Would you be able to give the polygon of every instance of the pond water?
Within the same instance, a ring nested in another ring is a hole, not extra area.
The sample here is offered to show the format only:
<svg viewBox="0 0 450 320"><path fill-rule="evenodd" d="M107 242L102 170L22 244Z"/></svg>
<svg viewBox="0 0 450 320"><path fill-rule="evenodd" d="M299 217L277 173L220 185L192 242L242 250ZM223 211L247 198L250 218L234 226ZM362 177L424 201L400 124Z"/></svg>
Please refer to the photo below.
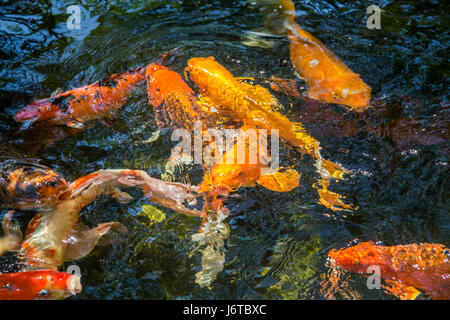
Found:
<svg viewBox="0 0 450 320"><path fill-rule="evenodd" d="M295 1L298 23L321 40L372 88L374 99L383 112L370 111L360 118L335 105L318 108L316 104L277 95L290 118L302 121L309 132L320 141L326 158L339 163L352 172L347 179L331 185L330 189L343 194L358 210L334 212L318 204L317 192L312 186L318 177L312 160L281 144L281 163L294 166L301 174L301 186L288 193L275 193L260 186L239 189L225 202L231 213L226 222L231 230L224 246L225 261L223 270L209 288L197 285L195 275L201 269L201 255L197 252L190 254L196 244L190 237L199 230L201 221L169 210L152 203L136 190L129 191L136 198L130 205L120 205L104 197L82 211L82 220L87 226L109 221L119 221L128 227L128 234L120 243L98 247L87 257L65 264L64 269L73 264L79 265L82 275L83 292L71 299L324 299L331 286L327 281L326 257L329 250L342 247L354 240L381 242L386 245L417 243L441 243L449 247L450 221L448 203L448 129L449 109L448 18L444 1L323 1ZM66 8L74 1L3 1L0 7L0 133L19 128L12 115L35 98L49 97L58 87L64 91L89 84L108 75L148 64L165 51L181 46L183 54L172 68L182 74L188 58L213 56L236 76L295 78L294 70L289 60L288 39L281 37L266 37L272 43L270 48L247 46L243 43L251 30L260 29L264 16L245 1L81 1L81 29L68 29ZM146 170L151 176L160 178L171 152L170 130L162 130L159 139L143 144L157 129L154 113L143 88L136 91L109 126L99 123L84 132L67 137L40 151L36 156L70 180L103 168L132 168ZM340 289L332 292L336 299L396 299L380 290L368 290L363 277L344 273ZM366 9L371 3L382 7L381 30L368 30ZM163 222L152 221L142 213L142 206L151 204L165 215ZM0 257L0 272L15 271L13 255ZM18 216L23 229L31 217L31 213L21 212ZM350 135L340 128L344 122L359 128ZM201 181L201 170L191 172L193 183Z"/></svg>

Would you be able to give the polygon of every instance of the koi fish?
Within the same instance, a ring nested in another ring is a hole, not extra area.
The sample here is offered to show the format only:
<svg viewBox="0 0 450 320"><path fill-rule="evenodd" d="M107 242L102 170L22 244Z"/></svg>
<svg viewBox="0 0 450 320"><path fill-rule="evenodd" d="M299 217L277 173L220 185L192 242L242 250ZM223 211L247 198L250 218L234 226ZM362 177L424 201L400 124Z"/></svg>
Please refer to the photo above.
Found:
<svg viewBox="0 0 450 320"><path fill-rule="evenodd" d="M232 74L212 57L204 58L197 57L189 60L185 70L186 74L197 86L202 94L213 100L216 106L237 120L241 120L246 126L261 129L272 129L279 130L279 137L298 148L302 152L310 155L316 158L316 166L324 181L329 181L330 178L342 179L347 171L337 164L322 158L320 154L320 143L314 138L307 134L301 123L294 123L278 111L281 107L277 99L270 94L265 88L238 81ZM327 202L322 197L320 203ZM325 190L324 184L321 189ZM334 208L333 204L328 207Z"/></svg>
<svg viewBox="0 0 450 320"><path fill-rule="evenodd" d="M21 159L11 154L4 154L0 158L0 202L5 206L20 209L37 209L52 206L61 201L68 199L71 195L71 190L63 176L59 174L52 169L38 163L34 160L30 159Z"/></svg>
<svg viewBox="0 0 450 320"><path fill-rule="evenodd" d="M403 299L415 299L421 291L433 299L440 300L450 298L450 250L443 245L439 244L414 244L391 246L376 245L372 241L360 243L354 246L337 250L331 250L328 255L335 264L347 270L361 274L366 274L368 267L374 265L380 267L380 275L388 285L385 289L395 295Z"/></svg>
<svg viewBox="0 0 450 320"><path fill-rule="evenodd" d="M290 41L289 48L291 62L298 73L306 82L308 86L308 97L330 103L335 103L345 105L356 111L360 112L369 107L371 95L371 87L362 80L359 75L355 73L348 67L330 50L318 39L300 27L295 21L296 14L294 5L291 0L280 0L279 5L285 18L283 26L287 32L287 36Z"/></svg>
<svg viewBox="0 0 450 320"><path fill-rule="evenodd" d="M64 299L80 293L82 288L79 276L68 273L60 272L52 270L36 270L34 271L30 271L14 273L0 274L0 300L31 300Z"/></svg>
<svg viewBox="0 0 450 320"><path fill-rule="evenodd" d="M182 128L192 128L194 121L200 120L201 108L197 103L195 94L191 88L187 85L179 74L163 66L153 63L148 66L145 74L147 81L147 90L149 102L156 110L156 115L159 127L163 127L168 126Z"/></svg>
<svg viewBox="0 0 450 320"><path fill-rule="evenodd" d="M224 201L230 192L242 187L254 187L257 183L271 190L279 192L286 192L290 191L299 185L299 180L300 176L294 169L289 169L284 172L276 170L269 170L270 157L267 153L267 145L264 139L258 139L259 143L256 142L257 136L252 142L250 135L248 141L246 138L247 134L245 132L238 136L238 141L229 148L226 152L222 153L218 159L206 173L200 186L199 192L205 194L207 199L205 208L213 210L215 212L219 212Z"/></svg>
<svg viewBox="0 0 450 320"><path fill-rule="evenodd" d="M28 268L43 268L56 270L65 261L80 259L90 253L105 234L114 229L121 233L126 233L126 227L117 222L102 223L95 228L88 230L78 222L79 213L83 208L91 203L100 195L109 195L121 203L127 203L134 199L130 195L119 190L118 187L140 187L149 199L179 212L196 216L202 215L198 211L185 208L184 203L195 198L192 193L196 191L196 187L191 187L176 183L171 183L150 177L147 173L141 170L117 169L113 170L102 170L82 177L71 183L72 195L70 199L59 204L50 212L40 212L30 221L19 253Z"/></svg>
<svg viewBox="0 0 450 320"><path fill-rule="evenodd" d="M164 127L194 129L194 121L202 121L203 126L202 130L206 130L207 126L216 126L230 120L223 115L219 114L208 99L204 98L198 99L193 91L184 81L180 74L156 63L152 63L146 68L147 91L149 102L155 109L157 123L160 128Z"/></svg>
<svg viewBox="0 0 450 320"><path fill-rule="evenodd" d="M116 74L98 81L90 85L79 88L72 89L64 93L58 94L50 98L39 100L32 103L15 113L14 118L17 122L31 122L47 120L54 124L64 124L70 127L82 129L85 121L110 117L112 112L126 104L129 94L139 85L145 80L145 68L139 66L137 69L120 74Z"/></svg>
<svg viewBox="0 0 450 320"><path fill-rule="evenodd" d="M121 185L128 186L132 185L132 179L136 176L136 172L128 170L101 170L97 172L78 179L71 184L72 194L71 198L60 203L49 212L40 212L33 217L29 224L19 253L28 268L42 268L56 270L65 261L79 259L92 251L101 237L111 229L115 229L122 233L126 233L126 227L117 222L103 223L90 230L85 230L78 224L79 212L102 194L111 196L121 203L128 203L132 198L126 193L117 188Z"/></svg>
<svg viewBox="0 0 450 320"><path fill-rule="evenodd" d="M28 157L35 157L38 152L50 146L55 142L76 134L81 132L85 129L90 128L93 123L88 124L82 129L78 129L65 126L53 125L44 121L42 122L37 122L30 127L25 129L21 128L22 129L7 132L3 135L0 143L2 147L11 149L23 156Z"/></svg>

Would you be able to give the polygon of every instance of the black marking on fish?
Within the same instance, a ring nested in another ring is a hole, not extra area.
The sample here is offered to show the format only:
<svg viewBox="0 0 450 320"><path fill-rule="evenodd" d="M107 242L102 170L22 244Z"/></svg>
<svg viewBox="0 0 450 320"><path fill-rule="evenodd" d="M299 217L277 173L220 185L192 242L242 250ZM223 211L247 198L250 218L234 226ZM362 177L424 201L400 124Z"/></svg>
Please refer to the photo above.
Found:
<svg viewBox="0 0 450 320"><path fill-rule="evenodd" d="M107 87L112 88L116 88L116 87L119 82L113 77L104 77L106 78L102 78L99 82L99 86ZM121 79L120 77L119 79Z"/></svg>
<svg viewBox="0 0 450 320"><path fill-rule="evenodd" d="M48 101L58 107L58 109L59 109L65 113L71 113L69 112L70 106L70 102L74 99L76 99L76 97L72 94L68 95L61 95L57 97L53 98L50 98Z"/></svg>

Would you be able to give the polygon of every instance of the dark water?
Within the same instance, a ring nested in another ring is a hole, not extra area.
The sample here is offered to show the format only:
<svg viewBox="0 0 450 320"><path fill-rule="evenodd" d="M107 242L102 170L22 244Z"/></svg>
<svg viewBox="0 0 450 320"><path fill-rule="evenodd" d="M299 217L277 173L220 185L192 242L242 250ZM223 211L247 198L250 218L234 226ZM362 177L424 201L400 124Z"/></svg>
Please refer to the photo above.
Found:
<svg viewBox="0 0 450 320"><path fill-rule="evenodd" d="M167 217L161 223L153 223L140 213L142 205L151 203L135 191L131 191L136 200L126 207L103 197L83 211L83 221L88 225L117 220L128 227L129 233L122 243L97 248L87 257L64 265L76 264L81 268L83 292L74 299L322 299L328 284L320 284L329 271L325 265L328 250L344 246L354 239L379 241L386 245L428 242L449 245L450 220L448 206L448 95L449 83L448 44L449 7L442 1L295 1L299 24L319 38L372 87L374 98L387 112L373 112L361 121L338 106L328 106L335 114L365 126L355 134L342 136L335 117L305 121L305 126L322 143L324 156L353 171L346 181L332 184L331 189L340 193L360 209L349 212L333 212L318 204L318 197L311 185L318 179L311 159L282 146L282 162L295 166L302 174L301 186L289 193L275 193L261 187L240 189L226 204L232 213L227 220L231 231L224 248L226 257L224 269L209 289L195 284L195 274L200 268L200 254L188 255L195 244L190 237L199 229L201 221L158 207ZM11 116L34 98L48 97L58 88L64 90L89 84L105 76L149 63L164 51L183 45L184 56L175 65L175 71L182 72L188 57L213 55L236 76L265 76L294 77L286 39L273 37L274 48L247 47L242 44L245 32L261 27L262 16L259 11L248 6L245 1L82 1L81 30L68 30L66 8L73 3L69 1L2 1L0 9L0 131L5 132L18 127ZM135 93L110 126L98 123L95 127L57 142L37 155L43 162L64 174L68 181L98 169L129 167L144 170L159 178L170 154L170 132L164 131L159 139L149 144L139 144L158 128L143 88ZM393 299L382 291L366 289L364 278L346 273L342 280L347 286L334 294L337 299ZM306 102L279 96L291 118L298 119L310 109ZM366 28L366 7L377 3L383 10L380 31ZM399 138L397 134L401 127L392 125L401 118L418 125L418 130ZM3 256L1 271L11 270L12 256ZM29 215L23 213L23 228ZM419 138L431 136L427 144ZM382 128L379 134L373 128Z"/></svg>

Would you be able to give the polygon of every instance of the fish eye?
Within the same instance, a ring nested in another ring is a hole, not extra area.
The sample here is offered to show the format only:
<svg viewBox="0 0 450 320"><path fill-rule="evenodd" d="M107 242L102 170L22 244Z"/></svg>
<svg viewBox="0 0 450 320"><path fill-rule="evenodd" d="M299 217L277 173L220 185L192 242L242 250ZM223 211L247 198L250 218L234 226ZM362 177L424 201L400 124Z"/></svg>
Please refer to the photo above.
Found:
<svg viewBox="0 0 450 320"><path fill-rule="evenodd" d="M37 295L37 297L47 297L49 295L49 291L45 289L42 289Z"/></svg>

